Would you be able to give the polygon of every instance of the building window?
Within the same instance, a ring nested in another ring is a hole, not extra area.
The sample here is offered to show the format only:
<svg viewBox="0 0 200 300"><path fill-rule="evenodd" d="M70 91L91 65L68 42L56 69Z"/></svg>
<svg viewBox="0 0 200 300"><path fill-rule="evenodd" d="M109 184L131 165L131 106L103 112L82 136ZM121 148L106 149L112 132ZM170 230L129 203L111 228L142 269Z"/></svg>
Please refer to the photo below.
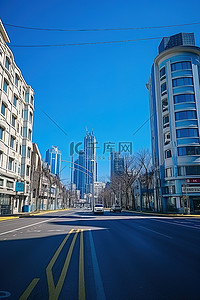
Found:
<svg viewBox="0 0 200 300"><path fill-rule="evenodd" d="M29 103L29 93L25 93L25 102L28 103Z"/></svg>
<svg viewBox="0 0 200 300"><path fill-rule="evenodd" d="M163 122L164 128L170 126L169 125L169 115L167 115L163 117ZM168 126L167 125L168 123Z"/></svg>
<svg viewBox="0 0 200 300"><path fill-rule="evenodd" d="M31 130L29 128L28 135L28 139L31 140L32 134Z"/></svg>
<svg viewBox="0 0 200 300"><path fill-rule="evenodd" d="M186 128L182 129L177 129L176 132L177 138L192 137L197 137L199 136L198 131L198 129L194 128Z"/></svg>
<svg viewBox="0 0 200 300"><path fill-rule="evenodd" d="M14 185L15 184L11 181L8 181L7 179L6 187L12 189L13 189Z"/></svg>
<svg viewBox="0 0 200 300"><path fill-rule="evenodd" d="M18 152L18 142L16 142L16 152Z"/></svg>
<svg viewBox="0 0 200 300"><path fill-rule="evenodd" d="M24 112L24 120L26 120L27 122L28 118L28 107L26 105Z"/></svg>
<svg viewBox="0 0 200 300"><path fill-rule="evenodd" d="M179 167L178 168L178 176L185 176L185 167L183 166Z"/></svg>
<svg viewBox="0 0 200 300"><path fill-rule="evenodd" d="M29 117L29 121L32 125L33 118L33 115L30 111Z"/></svg>
<svg viewBox="0 0 200 300"><path fill-rule="evenodd" d="M3 152L0 152L0 167L2 167L3 159Z"/></svg>
<svg viewBox="0 0 200 300"><path fill-rule="evenodd" d="M18 88L18 84L19 78L17 74L15 74L15 84Z"/></svg>
<svg viewBox="0 0 200 300"><path fill-rule="evenodd" d="M9 57L6 57L5 66L8 71L10 67L10 62L8 58Z"/></svg>
<svg viewBox="0 0 200 300"><path fill-rule="evenodd" d="M176 121L180 120L189 119L197 119L197 115L196 111L192 110L188 110L190 111L180 111L175 113L175 119Z"/></svg>
<svg viewBox="0 0 200 300"><path fill-rule="evenodd" d="M165 67L163 67L160 71L160 78L166 74Z"/></svg>
<svg viewBox="0 0 200 300"><path fill-rule="evenodd" d="M171 150L166 150L165 153L165 158L171 158L172 157Z"/></svg>
<svg viewBox="0 0 200 300"><path fill-rule="evenodd" d="M8 90L8 85L9 85L7 81L4 79L4 82L3 89L6 94Z"/></svg>
<svg viewBox="0 0 200 300"><path fill-rule="evenodd" d="M31 148L28 147L27 152L27 157L30 158L31 156Z"/></svg>
<svg viewBox="0 0 200 300"><path fill-rule="evenodd" d="M1 112L5 117L6 110L6 106L3 102L1 108Z"/></svg>
<svg viewBox="0 0 200 300"><path fill-rule="evenodd" d="M12 126L15 127L16 123L16 119L17 119L13 114L12 117Z"/></svg>
<svg viewBox="0 0 200 300"><path fill-rule="evenodd" d="M163 112L167 111L168 109L168 102L167 98L166 98L162 100L162 108Z"/></svg>
<svg viewBox="0 0 200 300"><path fill-rule="evenodd" d="M21 175L24 176L25 172L25 165L23 163L21 166Z"/></svg>
<svg viewBox="0 0 200 300"><path fill-rule="evenodd" d="M30 174L30 166L27 166L26 172L26 176L29 176Z"/></svg>
<svg viewBox="0 0 200 300"><path fill-rule="evenodd" d="M168 132L164 134L164 145L168 145L170 142L170 132Z"/></svg>
<svg viewBox="0 0 200 300"><path fill-rule="evenodd" d="M8 170L12 171L13 169L13 159L11 158L9 158L8 166Z"/></svg>
<svg viewBox="0 0 200 300"><path fill-rule="evenodd" d="M190 61L185 61L181 62L178 62L171 64L171 71L183 70L192 69L192 66Z"/></svg>
<svg viewBox="0 0 200 300"><path fill-rule="evenodd" d="M13 136L11 136L10 143L10 147L13 148L14 148L14 140L15 140Z"/></svg>
<svg viewBox="0 0 200 300"><path fill-rule="evenodd" d="M2 179L0 179L0 185L2 188L4 184L4 180Z"/></svg>
<svg viewBox="0 0 200 300"><path fill-rule="evenodd" d="M27 136L27 127L23 127L23 137L26 138Z"/></svg>
<svg viewBox="0 0 200 300"><path fill-rule="evenodd" d="M17 105L17 100L18 100L16 96L14 95L13 99L13 103L16 108Z"/></svg>
<svg viewBox="0 0 200 300"><path fill-rule="evenodd" d="M200 166L199 165L197 166L187 166L185 167L186 171L186 175L200 175Z"/></svg>
<svg viewBox="0 0 200 300"><path fill-rule="evenodd" d="M178 156L193 155L200 155L200 147L198 146L186 146L184 147L178 147Z"/></svg>
<svg viewBox="0 0 200 300"><path fill-rule="evenodd" d="M26 146L24 144L22 147L22 156L25 157L26 155Z"/></svg>
<svg viewBox="0 0 200 300"><path fill-rule="evenodd" d="M174 104L186 102L195 102L195 95L193 94L178 94L180 95L175 95L174 98Z"/></svg>
<svg viewBox="0 0 200 300"><path fill-rule="evenodd" d="M4 128L0 127L0 139L3 140Z"/></svg>
<svg viewBox="0 0 200 300"><path fill-rule="evenodd" d="M31 103L33 106L34 99L32 95L31 98Z"/></svg>
<svg viewBox="0 0 200 300"><path fill-rule="evenodd" d="M162 94L165 90L166 91L167 88L166 83L166 82L162 84L161 87L161 92Z"/></svg>
<svg viewBox="0 0 200 300"><path fill-rule="evenodd" d="M173 87L183 86L188 85L193 85L193 81L192 77L183 77L181 78L173 79L172 82Z"/></svg>
<svg viewBox="0 0 200 300"><path fill-rule="evenodd" d="M166 169L165 170L165 177L172 177L172 168L168 168Z"/></svg>

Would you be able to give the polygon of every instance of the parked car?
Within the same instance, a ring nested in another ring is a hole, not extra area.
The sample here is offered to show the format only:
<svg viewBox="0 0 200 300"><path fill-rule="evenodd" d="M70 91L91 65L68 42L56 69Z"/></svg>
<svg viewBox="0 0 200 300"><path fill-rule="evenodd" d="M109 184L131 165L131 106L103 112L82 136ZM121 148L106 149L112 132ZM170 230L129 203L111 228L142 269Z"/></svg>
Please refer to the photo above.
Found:
<svg viewBox="0 0 200 300"><path fill-rule="evenodd" d="M104 208L102 204L96 204L94 207L94 214L104 214Z"/></svg>
<svg viewBox="0 0 200 300"><path fill-rule="evenodd" d="M122 210L120 205L119 204L115 204L111 207L110 212L120 212L120 214Z"/></svg>

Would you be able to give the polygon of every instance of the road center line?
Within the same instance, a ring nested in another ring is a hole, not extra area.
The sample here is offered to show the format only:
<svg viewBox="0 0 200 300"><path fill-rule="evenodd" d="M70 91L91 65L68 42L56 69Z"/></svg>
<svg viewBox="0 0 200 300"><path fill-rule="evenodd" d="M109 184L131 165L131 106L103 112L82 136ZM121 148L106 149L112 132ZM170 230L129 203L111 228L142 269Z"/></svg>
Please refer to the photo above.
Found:
<svg viewBox="0 0 200 300"><path fill-rule="evenodd" d="M97 259L95 248L91 231L90 229L89 234L91 248L92 260L93 266L94 278L96 290L96 299L99 300L106 300L104 289L102 281L101 276Z"/></svg>
<svg viewBox="0 0 200 300"><path fill-rule="evenodd" d="M34 278L31 282L27 288L24 292L19 299L20 300L24 300L28 299L28 298L30 295L32 291L37 284L39 280L39 278Z"/></svg>
<svg viewBox="0 0 200 300"><path fill-rule="evenodd" d="M5 234L20 230L26 228L37 225L38 224L44 223L50 221L48 220L52 220L51 221L56 219L59 217L55 217L55 218L46 220L44 221L39 222L32 224L31 224L18 228L8 231L1 233L0 232L0 236L2 235L6 235Z"/></svg>

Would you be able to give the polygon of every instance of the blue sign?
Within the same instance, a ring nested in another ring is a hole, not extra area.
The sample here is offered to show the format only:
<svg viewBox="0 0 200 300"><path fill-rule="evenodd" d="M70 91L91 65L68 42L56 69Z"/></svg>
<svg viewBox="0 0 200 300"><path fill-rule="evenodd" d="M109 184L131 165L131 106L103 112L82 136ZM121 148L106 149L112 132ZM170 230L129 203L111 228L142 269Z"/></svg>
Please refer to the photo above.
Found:
<svg viewBox="0 0 200 300"><path fill-rule="evenodd" d="M18 192L23 192L24 190L24 183L22 182L16 182L16 186L15 191Z"/></svg>

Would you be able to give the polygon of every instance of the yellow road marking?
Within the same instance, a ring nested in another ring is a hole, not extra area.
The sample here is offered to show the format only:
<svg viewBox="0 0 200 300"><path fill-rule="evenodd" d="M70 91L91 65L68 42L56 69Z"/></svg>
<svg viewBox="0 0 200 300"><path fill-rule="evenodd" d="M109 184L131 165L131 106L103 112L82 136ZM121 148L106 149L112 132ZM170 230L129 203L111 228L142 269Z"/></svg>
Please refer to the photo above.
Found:
<svg viewBox="0 0 200 300"><path fill-rule="evenodd" d="M68 239L70 235L73 231L73 228L67 235L62 242L52 258L48 265L46 269L47 280L48 284L49 295L49 299L51 299L50 297L53 293L55 289L54 281L53 279L52 268L59 255L61 251Z"/></svg>
<svg viewBox="0 0 200 300"><path fill-rule="evenodd" d="M80 237L80 244L79 261L79 300L85 300L85 287L84 270L84 253L83 236L83 230L81 230Z"/></svg>
<svg viewBox="0 0 200 300"><path fill-rule="evenodd" d="M9 217L0 217L0 221L4 221L9 220L16 219L20 218L18 216L14 217L16 216L13 216Z"/></svg>
<svg viewBox="0 0 200 300"><path fill-rule="evenodd" d="M36 285L38 283L39 279L40 278L34 278L31 282L27 288L24 292L19 299L20 300L24 300L28 299L29 296Z"/></svg>
<svg viewBox="0 0 200 300"><path fill-rule="evenodd" d="M71 258L71 257L76 240L78 234L80 230L77 230L77 231L73 239L68 252L67 257L64 264L63 269L62 268L61 274L55 289L55 297L53 299L57 300L61 291L63 285L67 272Z"/></svg>
<svg viewBox="0 0 200 300"><path fill-rule="evenodd" d="M49 294L49 300L57 300L59 296L62 289L69 265L74 247L77 237L78 234L80 230L77 230L71 243L65 262L56 286L55 286L52 272L52 268L58 257L60 253L68 239L70 235L73 231L73 229L72 229L65 238L55 253L49 264L46 269L47 278Z"/></svg>

